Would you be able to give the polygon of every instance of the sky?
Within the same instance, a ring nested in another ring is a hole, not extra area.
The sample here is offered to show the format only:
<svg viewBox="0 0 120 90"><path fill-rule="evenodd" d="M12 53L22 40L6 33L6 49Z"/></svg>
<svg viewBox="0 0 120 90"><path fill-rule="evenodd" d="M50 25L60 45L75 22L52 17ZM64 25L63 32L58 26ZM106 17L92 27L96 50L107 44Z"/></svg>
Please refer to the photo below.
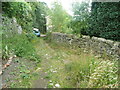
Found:
<svg viewBox="0 0 120 90"><path fill-rule="evenodd" d="M80 2L85 1L87 0L59 0L57 1L61 1L63 7L71 16L73 14L71 8L72 10L71 4L76 1ZM55 1L56 0L38 0L46 3L47 3L48 7L51 7L51 3Z"/></svg>

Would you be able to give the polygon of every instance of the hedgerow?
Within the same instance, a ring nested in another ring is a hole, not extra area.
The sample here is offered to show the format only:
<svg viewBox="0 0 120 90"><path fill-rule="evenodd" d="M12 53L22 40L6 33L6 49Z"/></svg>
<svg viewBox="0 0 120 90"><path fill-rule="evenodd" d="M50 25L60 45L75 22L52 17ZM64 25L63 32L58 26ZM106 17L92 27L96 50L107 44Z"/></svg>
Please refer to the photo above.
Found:
<svg viewBox="0 0 120 90"><path fill-rule="evenodd" d="M120 16L120 9L119 11L120 2L92 2L91 15L89 23L89 28L86 33L87 35L100 37L108 39L117 40L115 41L120 41L120 27L119 29L120 25L118 17L119 18Z"/></svg>

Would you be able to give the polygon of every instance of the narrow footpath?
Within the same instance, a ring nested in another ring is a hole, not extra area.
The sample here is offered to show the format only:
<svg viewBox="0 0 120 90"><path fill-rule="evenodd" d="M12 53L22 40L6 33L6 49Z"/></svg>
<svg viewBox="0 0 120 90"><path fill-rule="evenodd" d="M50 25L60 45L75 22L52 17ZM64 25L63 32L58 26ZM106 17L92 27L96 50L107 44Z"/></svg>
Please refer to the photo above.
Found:
<svg viewBox="0 0 120 90"><path fill-rule="evenodd" d="M41 60L40 67L37 68L37 72L39 72L39 77L35 80L33 82L33 88L53 88L66 87L70 88L68 87L78 87L75 85L76 86L71 86L72 83L67 80L65 81L66 78L70 78L69 77L68 75L70 74L67 69L68 68L69 70L69 65L70 67L73 63L74 62L78 62L79 60L80 64L82 62L84 64L86 63L86 59L87 60L91 57L93 57L89 54L81 53L79 49L79 51L71 48L71 49L67 47L64 47L60 45L56 45L52 43L46 43L46 41L44 41L44 40L40 38L40 39L36 40L38 41L33 41L38 55L40 56ZM66 85L68 86L63 86ZM81 59L82 61L80 61ZM66 82L63 82L64 81Z"/></svg>

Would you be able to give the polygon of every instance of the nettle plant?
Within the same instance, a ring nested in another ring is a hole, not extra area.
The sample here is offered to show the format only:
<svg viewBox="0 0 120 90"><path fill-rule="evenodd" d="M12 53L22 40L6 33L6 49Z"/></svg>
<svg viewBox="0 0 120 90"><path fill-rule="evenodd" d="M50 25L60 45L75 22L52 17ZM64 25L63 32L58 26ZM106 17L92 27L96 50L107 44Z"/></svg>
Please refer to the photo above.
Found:
<svg viewBox="0 0 120 90"><path fill-rule="evenodd" d="M91 63L90 66L90 75L89 80L88 87L99 88L118 88L118 61L113 61L105 60L107 61L102 61L96 62L96 61Z"/></svg>

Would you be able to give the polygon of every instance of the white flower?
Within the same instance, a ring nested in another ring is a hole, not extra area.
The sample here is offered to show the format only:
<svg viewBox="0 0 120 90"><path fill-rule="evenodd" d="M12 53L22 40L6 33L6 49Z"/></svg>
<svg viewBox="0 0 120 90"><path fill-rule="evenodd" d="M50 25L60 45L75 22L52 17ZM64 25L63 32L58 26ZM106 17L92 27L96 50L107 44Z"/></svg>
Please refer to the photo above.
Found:
<svg viewBox="0 0 120 90"><path fill-rule="evenodd" d="M61 86L58 84L54 84L56 85L54 86L59 88Z"/></svg>

